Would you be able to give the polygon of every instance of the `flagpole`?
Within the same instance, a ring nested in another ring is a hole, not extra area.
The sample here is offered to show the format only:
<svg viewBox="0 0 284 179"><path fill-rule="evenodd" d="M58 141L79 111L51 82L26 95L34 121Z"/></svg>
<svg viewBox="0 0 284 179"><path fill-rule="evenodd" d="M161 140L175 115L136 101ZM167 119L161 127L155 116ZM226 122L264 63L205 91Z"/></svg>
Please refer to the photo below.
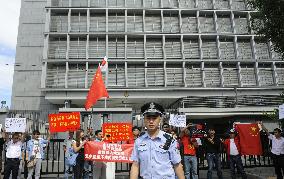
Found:
<svg viewBox="0 0 284 179"><path fill-rule="evenodd" d="M106 97L104 97L105 104L105 108L107 108L106 99Z"/></svg>

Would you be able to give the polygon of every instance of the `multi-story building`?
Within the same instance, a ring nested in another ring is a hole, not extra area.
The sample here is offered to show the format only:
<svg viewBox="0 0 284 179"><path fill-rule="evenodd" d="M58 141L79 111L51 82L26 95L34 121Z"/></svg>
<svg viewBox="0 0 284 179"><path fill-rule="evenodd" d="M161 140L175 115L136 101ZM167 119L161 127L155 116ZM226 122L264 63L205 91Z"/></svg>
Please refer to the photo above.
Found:
<svg viewBox="0 0 284 179"><path fill-rule="evenodd" d="M251 27L251 15L256 12L250 9L243 0L42 0L22 0L12 100L12 110L38 110L42 111L55 110L66 111L75 110L82 111L87 93L98 65L104 56L108 56L109 66L108 70L104 75L110 98L97 103L95 108L106 107L116 112L126 108L136 113L143 102L152 101L160 102L169 109L184 113L192 120L207 120L223 123L225 119L241 120L246 119L260 119L263 111L270 111L277 106L279 102L278 97L284 86L284 64L279 55L272 50L271 44L256 36ZM61 108L66 104L72 108Z"/></svg>

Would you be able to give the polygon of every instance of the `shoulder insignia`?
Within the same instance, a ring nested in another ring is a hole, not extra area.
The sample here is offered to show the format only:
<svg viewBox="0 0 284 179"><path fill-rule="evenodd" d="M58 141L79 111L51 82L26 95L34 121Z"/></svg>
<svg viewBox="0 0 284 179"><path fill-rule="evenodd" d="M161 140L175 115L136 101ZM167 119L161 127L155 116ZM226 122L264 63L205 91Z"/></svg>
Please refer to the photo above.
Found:
<svg viewBox="0 0 284 179"><path fill-rule="evenodd" d="M166 133L162 135L166 138L166 141L163 147L164 150L168 150L169 149L171 144L172 144L173 140L174 140L172 136Z"/></svg>

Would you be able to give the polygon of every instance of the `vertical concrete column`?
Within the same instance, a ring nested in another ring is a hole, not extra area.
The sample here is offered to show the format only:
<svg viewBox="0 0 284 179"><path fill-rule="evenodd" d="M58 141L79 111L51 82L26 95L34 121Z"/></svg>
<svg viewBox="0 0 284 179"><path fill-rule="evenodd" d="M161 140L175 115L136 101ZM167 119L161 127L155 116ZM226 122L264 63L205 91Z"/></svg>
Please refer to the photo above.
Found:
<svg viewBox="0 0 284 179"><path fill-rule="evenodd" d="M234 35L236 32L235 26L234 15L233 11L232 10L230 14L230 18L232 25ZM232 0L229 1L231 2Z"/></svg>
<svg viewBox="0 0 284 179"><path fill-rule="evenodd" d="M238 78L239 87L243 87L242 81L241 68L240 62L237 62L237 66L236 64Z"/></svg>
<svg viewBox="0 0 284 179"><path fill-rule="evenodd" d="M259 71L259 66L258 62L255 62L254 69L255 69L256 81L256 85L259 86L260 86L260 82Z"/></svg>
<svg viewBox="0 0 284 179"><path fill-rule="evenodd" d="M215 30L216 34L218 32L218 28L217 17L216 11L213 12L213 17ZM213 0L213 1L214 1L215 0Z"/></svg>
<svg viewBox="0 0 284 179"><path fill-rule="evenodd" d="M68 12L68 32L71 32L71 9L69 9ZM70 0L70 1L71 1L72 0Z"/></svg>
<svg viewBox="0 0 284 179"><path fill-rule="evenodd" d="M221 87L224 87L224 71L223 67L222 62L219 62L219 68L220 76L221 80L220 78L220 83Z"/></svg>
<svg viewBox="0 0 284 179"><path fill-rule="evenodd" d="M45 20L46 18L45 23L45 28L44 32L50 32L50 28L51 18L51 14L50 9L45 9L46 13L46 15Z"/></svg>
<svg viewBox="0 0 284 179"><path fill-rule="evenodd" d="M165 35L163 35L162 38L162 43L163 55L163 59L166 59L165 44Z"/></svg>
<svg viewBox="0 0 284 179"><path fill-rule="evenodd" d="M216 7L215 3L216 4L215 0L212 0L212 8L215 9L216 9L215 5Z"/></svg>
<svg viewBox="0 0 284 179"><path fill-rule="evenodd" d="M187 87L186 78L186 67L185 62L184 60L182 64L183 72L183 79L184 87Z"/></svg>
<svg viewBox="0 0 284 179"><path fill-rule="evenodd" d="M163 65L164 71L164 87L167 87L167 71L166 62L165 60Z"/></svg>
<svg viewBox="0 0 284 179"><path fill-rule="evenodd" d="M199 11L196 12L197 25L198 33L201 33L200 26L199 13ZM197 1L198 0L196 0L196 1Z"/></svg>
<svg viewBox="0 0 284 179"><path fill-rule="evenodd" d="M237 36L234 36L234 45L235 55L235 59L238 59L239 55L238 46L237 39L238 41Z"/></svg>
<svg viewBox="0 0 284 179"><path fill-rule="evenodd" d="M146 34L144 34L144 42L143 46L144 50L144 59L147 59L147 54L146 47L146 43L147 37L146 39Z"/></svg>
<svg viewBox="0 0 284 179"><path fill-rule="evenodd" d="M274 58L274 54L272 53L273 49L272 47L272 43L270 40L268 43L269 55L269 56L272 60Z"/></svg>
<svg viewBox="0 0 284 179"><path fill-rule="evenodd" d="M146 60L144 65L146 66L144 66L145 72L144 76L145 78L145 87L148 87L147 74L147 65L148 67L147 62Z"/></svg>
<svg viewBox="0 0 284 179"><path fill-rule="evenodd" d="M179 32L182 33L182 23L181 10L177 11L179 12L178 17L179 15ZM178 2L179 2L179 1L178 0Z"/></svg>
<svg viewBox="0 0 284 179"><path fill-rule="evenodd" d="M48 58L49 42L48 44L49 40L49 34L45 35L44 34L44 39L43 54L43 60L47 60Z"/></svg>
<svg viewBox="0 0 284 179"><path fill-rule="evenodd" d="M250 12L248 12L247 14L247 18L248 22L247 20L248 24L249 34L252 34L252 25Z"/></svg>
<svg viewBox="0 0 284 179"><path fill-rule="evenodd" d="M71 35L67 34L67 44L66 55L66 59L69 59L70 43L70 36Z"/></svg>
<svg viewBox="0 0 284 179"><path fill-rule="evenodd" d="M46 61L42 63L42 67L41 80L41 88L46 88L46 83L47 69L47 62Z"/></svg>
<svg viewBox="0 0 284 179"><path fill-rule="evenodd" d="M106 9L106 32L108 32L108 9ZM107 2L109 1L106 0L106 4L109 4Z"/></svg>
<svg viewBox="0 0 284 179"><path fill-rule="evenodd" d="M232 9L232 0L229 0L229 8ZM231 10L231 12L232 12L232 11Z"/></svg>
<svg viewBox="0 0 284 179"><path fill-rule="evenodd" d="M125 86L128 87L128 65L126 60L125 63Z"/></svg>
<svg viewBox="0 0 284 179"><path fill-rule="evenodd" d="M182 59L185 60L184 48L184 44L183 37L185 36L181 35L180 39L181 47Z"/></svg>
<svg viewBox="0 0 284 179"><path fill-rule="evenodd" d="M90 63L86 62L85 67L86 68L85 73L85 87L87 90L88 86L88 76L89 68L89 64Z"/></svg>
<svg viewBox="0 0 284 179"><path fill-rule="evenodd" d="M108 58L108 35L106 35L106 55Z"/></svg>
<svg viewBox="0 0 284 179"><path fill-rule="evenodd" d="M202 42L201 35L198 36L198 40L199 44L198 42L199 47L200 59L203 60L203 56L202 47Z"/></svg>
<svg viewBox="0 0 284 179"><path fill-rule="evenodd" d="M201 70L201 74L202 82L201 80L202 84L202 87L206 87L205 80L205 74L204 65L204 61L202 61L201 64L200 68Z"/></svg>
<svg viewBox="0 0 284 179"><path fill-rule="evenodd" d="M65 88L68 88L68 78L69 68L69 64L70 63L66 62L66 66L65 77Z"/></svg>
<svg viewBox="0 0 284 179"><path fill-rule="evenodd" d="M146 32L146 28L145 15L145 9L143 9L143 17L142 21L143 25L142 23L143 32L145 33ZM143 0L143 2L144 2L144 1Z"/></svg>
<svg viewBox="0 0 284 179"><path fill-rule="evenodd" d="M255 61L257 61L257 57L258 58L256 54L256 50L254 36L251 36L250 41L250 42L252 49L252 56Z"/></svg>
<svg viewBox="0 0 284 179"><path fill-rule="evenodd" d="M89 59L89 37L90 39L89 34L87 34L87 38L86 47L86 59Z"/></svg>
<svg viewBox="0 0 284 179"><path fill-rule="evenodd" d="M217 58L220 59L221 59L221 55L220 44L219 36L218 34L216 38L217 46Z"/></svg>
<svg viewBox="0 0 284 179"><path fill-rule="evenodd" d="M90 32L90 9L87 9L87 32ZM90 0L88 1L88 5L89 3Z"/></svg>
<svg viewBox="0 0 284 179"><path fill-rule="evenodd" d="M164 32L164 21L163 10L160 11L161 19L161 32Z"/></svg>
<svg viewBox="0 0 284 179"><path fill-rule="evenodd" d="M127 37L129 36L125 35L125 45L124 52L125 56L124 54L125 58L126 60L127 58L127 46L128 38Z"/></svg>
<svg viewBox="0 0 284 179"><path fill-rule="evenodd" d="M276 65L275 62L272 62L271 66L273 74L273 82L275 86L278 86L278 77L276 69Z"/></svg>
<svg viewBox="0 0 284 179"><path fill-rule="evenodd" d="M195 4L195 6L193 7L198 8L198 0L194 0Z"/></svg>
<svg viewBox="0 0 284 179"><path fill-rule="evenodd" d="M128 13L127 8L124 13L125 15L125 20L124 18L125 22L125 32L128 32L127 27L127 15Z"/></svg>

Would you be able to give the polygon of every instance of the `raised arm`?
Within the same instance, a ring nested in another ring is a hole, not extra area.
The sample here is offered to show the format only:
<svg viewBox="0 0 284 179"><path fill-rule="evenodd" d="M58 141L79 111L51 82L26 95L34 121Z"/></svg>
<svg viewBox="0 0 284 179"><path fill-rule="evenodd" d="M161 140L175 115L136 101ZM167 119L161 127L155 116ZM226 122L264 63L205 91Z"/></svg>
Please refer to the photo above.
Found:
<svg viewBox="0 0 284 179"><path fill-rule="evenodd" d="M81 149L82 149L86 142L87 142L85 139L77 148L76 142L73 142L72 145L73 149L76 153Z"/></svg>

